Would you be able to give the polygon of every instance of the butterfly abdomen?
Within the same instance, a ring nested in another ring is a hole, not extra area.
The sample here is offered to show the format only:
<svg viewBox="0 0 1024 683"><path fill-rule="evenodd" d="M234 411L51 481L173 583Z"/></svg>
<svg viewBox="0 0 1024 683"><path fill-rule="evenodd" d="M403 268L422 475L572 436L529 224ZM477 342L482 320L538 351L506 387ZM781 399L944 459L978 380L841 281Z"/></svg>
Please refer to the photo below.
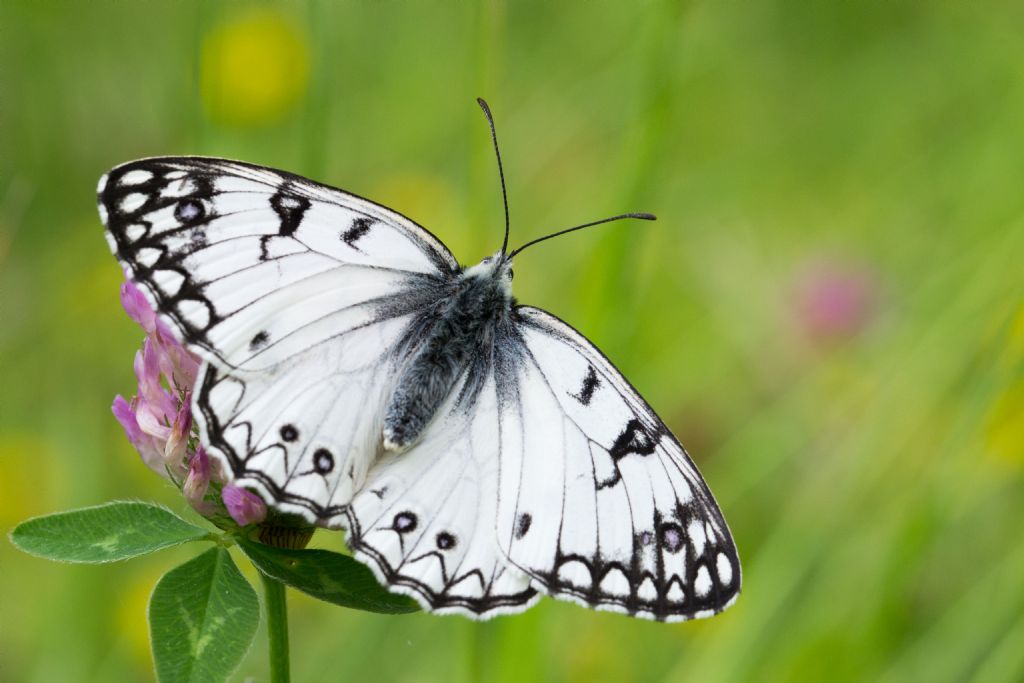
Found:
<svg viewBox="0 0 1024 683"><path fill-rule="evenodd" d="M402 450L416 441L473 360L487 354L489 346L493 345L496 326L501 318L509 313L511 300L506 286L495 276L474 274L467 277L464 273L453 281L451 293L440 306L429 314L434 319L423 326L428 331L411 351L399 376L396 389L389 401L385 414L383 435L385 449L394 451Z"/></svg>

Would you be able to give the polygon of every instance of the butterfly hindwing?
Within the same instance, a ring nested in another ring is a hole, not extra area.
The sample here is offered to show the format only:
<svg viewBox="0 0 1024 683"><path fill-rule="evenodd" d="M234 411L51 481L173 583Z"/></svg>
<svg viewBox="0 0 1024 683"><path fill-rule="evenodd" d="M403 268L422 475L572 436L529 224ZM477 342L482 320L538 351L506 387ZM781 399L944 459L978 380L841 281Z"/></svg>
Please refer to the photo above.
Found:
<svg viewBox="0 0 1024 683"><path fill-rule="evenodd" d="M407 452L388 455L374 467L363 490L356 496L349 510L348 541L356 556L371 566L380 580L413 597L431 611L457 613L477 618L524 610L540 597L529 576L507 562L496 538L498 466L495 435L499 426L493 375L488 377L472 399L460 406L458 396L467 384L466 376L422 439Z"/></svg>
<svg viewBox="0 0 1024 683"><path fill-rule="evenodd" d="M510 563L529 574L543 591L593 607L664 620L679 620L712 615L727 607L737 596L740 583L739 563L734 543L714 499L689 457L668 429L611 363L577 331L549 314L533 307L516 308L518 340L514 356L518 381L501 408L500 485L497 534Z"/></svg>

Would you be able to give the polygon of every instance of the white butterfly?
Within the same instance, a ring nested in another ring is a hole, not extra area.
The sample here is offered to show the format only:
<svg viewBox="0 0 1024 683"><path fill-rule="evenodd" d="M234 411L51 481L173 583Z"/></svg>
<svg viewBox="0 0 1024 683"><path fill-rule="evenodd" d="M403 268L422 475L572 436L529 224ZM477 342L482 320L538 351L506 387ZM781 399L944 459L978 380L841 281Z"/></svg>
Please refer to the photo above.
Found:
<svg viewBox="0 0 1024 683"><path fill-rule="evenodd" d="M391 590L410 595L431 611L482 618L525 610L544 593L599 609L670 621L710 616L733 604L740 590L740 566L733 540L712 495L684 449L641 396L601 353L571 326L541 309L516 304L511 295L511 252L503 249L476 265L464 269L439 240L414 221L363 198L288 173L240 162L195 156L142 159L116 167L99 181L99 209L113 253L188 347L204 359L192 406L205 444L233 472L236 484L251 488L278 509L346 532L350 548Z"/></svg>

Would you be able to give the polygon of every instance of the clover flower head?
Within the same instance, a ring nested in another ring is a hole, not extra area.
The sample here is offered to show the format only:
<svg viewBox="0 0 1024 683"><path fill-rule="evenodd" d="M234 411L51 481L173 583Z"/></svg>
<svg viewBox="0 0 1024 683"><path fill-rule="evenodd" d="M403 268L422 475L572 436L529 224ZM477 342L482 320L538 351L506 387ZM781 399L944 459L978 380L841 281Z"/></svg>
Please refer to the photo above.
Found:
<svg viewBox="0 0 1024 683"><path fill-rule="evenodd" d="M195 471L200 469L199 463L194 468L192 464L200 454L202 462L208 462L205 452L200 453L191 415L191 397L201 361L179 342L166 324L156 313L141 290L128 279L121 285L120 298L125 311L146 333L142 347L135 355L134 369L138 387L137 392L129 401L120 395L116 396L111 409L147 466L181 486L192 477L189 501L200 507L207 490L196 481ZM207 463L202 469L208 485L210 468Z"/></svg>
<svg viewBox="0 0 1024 683"><path fill-rule="evenodd" d="M141 349L135 354L134 367L138 388L137 394L129 401L118 395L115 399L112 410L145 463L156 472L180 482L188 473L188 463L195 451L187 447L192 436L191 390L198 372L199 360L177 341L167 326L156 314L142 293L129 279L121 286L121 300L126 312L147 332Z"/></svg>

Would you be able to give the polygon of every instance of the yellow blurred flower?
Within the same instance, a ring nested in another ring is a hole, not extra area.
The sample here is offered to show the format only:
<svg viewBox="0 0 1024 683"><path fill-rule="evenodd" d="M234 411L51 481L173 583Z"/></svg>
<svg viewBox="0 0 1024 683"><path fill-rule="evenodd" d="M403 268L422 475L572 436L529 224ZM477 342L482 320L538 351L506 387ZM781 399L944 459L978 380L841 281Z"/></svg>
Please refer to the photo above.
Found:
<svg viewBox="0 0 1024 683"><path fill-rule="evenodd" d="M1024 464L1024 380L1019 380L998 397L989 414L987 434L988 445L997 456L1019 464Z"/></svg>
<svg viewBox="0 0 1024 683"><path fill-rule="evenodd" d="M1024 464L1024 305L1020 305L1010 325L1000 365L1008 370L1010 374L1009 386L997 397L988 414L986 429L986 441L989 448L999 457L1017 464Z"/></svg>
<svg viewBox="0 0 1024 683"><path fill-rule="evenodd" d="M1021 304L1018 308L1014 319L1011 323L1008 338L1008 346L1007 350L1011 359L1018 362L1024 361L1024 304Z"/></svg>
<svg viewBox="0 0 1024 683"><path fill-rule="evenodd" d="M204 106L210 118L224 123L240 126L258 125L279 120L295 106L304 92L309 78L309 55L305 39L297 27L280 13L267 9L257 9L238 16L210 32L203 42L200 67L200 86Z"/></svg>
<svg viewBox="0 0 1024 683"><path fill-rule="evenodd" d="M63 477L57 461L57 456L51 444L38 436L26 434L0 434L0 481L4 492L0 499L0 528L8 529L27 518L51 512L56 495L62 488Z"/></svg>

